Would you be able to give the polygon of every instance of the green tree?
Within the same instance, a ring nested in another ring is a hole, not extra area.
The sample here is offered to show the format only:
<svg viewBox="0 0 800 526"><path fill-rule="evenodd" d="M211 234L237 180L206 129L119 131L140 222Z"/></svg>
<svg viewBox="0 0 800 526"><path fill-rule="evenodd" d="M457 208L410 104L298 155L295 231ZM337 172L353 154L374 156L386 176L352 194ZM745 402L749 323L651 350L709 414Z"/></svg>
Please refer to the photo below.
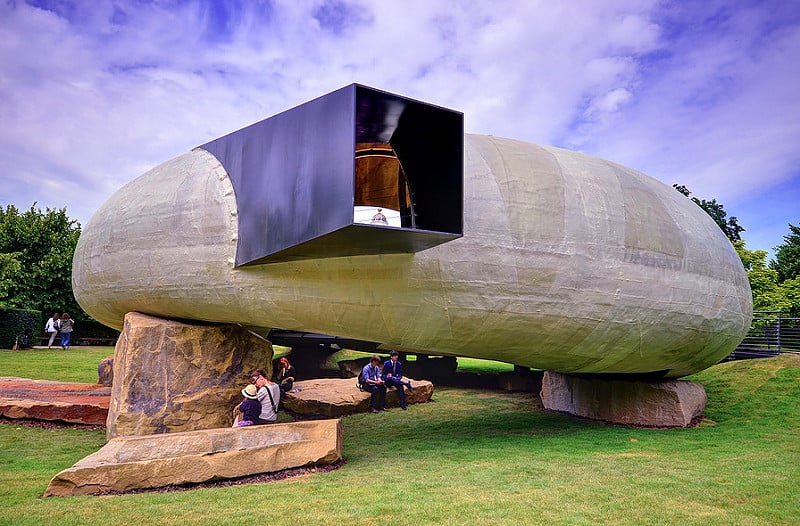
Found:
<svg viewBox="0 0 800 526"><path fill-rule="evenodd" d="M768 253L763 250L757 250L751 251L746 248L745 241L732 242L745 268L751 288L753 297L753 310L770 310L779 311L785 315L796 316L800 313L800 279L789 282L779 283L777 272L767 266L766 260Z"/></svg>
<svg viewBox="0 0 800 526"><path fill-rule="evenodd" d="M800 227L789 224L790 233L784 236L784 244L775 247L775 259L770 262L770 268L777 272L779 282L800 278Z"/></svg>
<svg viewBox="0 0 800 526"><path fill-rule="evenodd" d="M703 200L691 196L691 192L683 185L673 184L673 187L679 192L691 200L699 206L715 221L725 234L732 242L737 241L741 241L741 233L746 229L739 225L737 217L733 216L729 218L722 204L713 199L711 201Z"/></svg>
<svg viewBox="0 0 800 526"><path fill-rule="evenodd" d="M72 291L72 258L80 233L80 224L67 216L66 209L40 211L34 203L29 210L21 213L14 205L9 205L4 209L0 208L0 306L38 310L47 313L68 311L73 317L84 318L83 312L76 303Z"/></svg>

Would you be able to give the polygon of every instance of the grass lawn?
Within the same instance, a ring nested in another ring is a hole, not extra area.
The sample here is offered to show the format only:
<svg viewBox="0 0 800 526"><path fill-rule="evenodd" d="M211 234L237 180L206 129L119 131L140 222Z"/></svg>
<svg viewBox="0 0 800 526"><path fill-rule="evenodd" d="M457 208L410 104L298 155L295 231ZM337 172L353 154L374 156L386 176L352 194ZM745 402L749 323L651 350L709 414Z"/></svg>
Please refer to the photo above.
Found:
<svg viewBox="0 0 800 526"><path fill-rule="evenodd" d="M99 497L40 498L51 477L103 445L103 431L43 430L0 422L0 524L292 524L412 525L417 524L725 524L799 524L800 509L800 355L784 355L777 358L721 364L693 376L708 391L707 419L698 428L662 430L615 427L542 411L536 398L529 394L437 387L433 402L387 413L343 417L345 466L335 471L304 476L279 482L166 493ZM67 353L52 351L31 369L28 364L46 351L0 351L0 375L96 381L96 365L109 349L74 348Z"/></svg>

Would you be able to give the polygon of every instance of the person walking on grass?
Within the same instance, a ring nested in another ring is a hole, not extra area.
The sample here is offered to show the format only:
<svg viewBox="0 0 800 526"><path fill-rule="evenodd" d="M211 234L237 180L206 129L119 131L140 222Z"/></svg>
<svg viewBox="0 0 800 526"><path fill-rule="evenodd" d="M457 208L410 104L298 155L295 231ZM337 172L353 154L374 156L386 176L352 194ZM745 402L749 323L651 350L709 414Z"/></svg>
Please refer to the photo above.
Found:
<svg viewBox="0 0 800 526"><path fill-rule="evenodd" d="M54 340L59 331L59 326L60 318L59 313L55 312L52 318L48 319L45 328L45 332L49 335L48 348L49 349L52 347Z"/></svg>
<svg viewBox="0 0 800 526"><path fill-rule="evenodd" d="M364 366L362 370L362 374L364 381L364 389L371 393L370 400L371 412L376 413L380 411L387 411L386 407L386 386L384 380L381 378L380 359L379 355L373 355L370 360L370 363Z"/></svg>
<svg viewBox="0 0 800 526"><path fill-rule="evenodd" d="M71 334L73 331L74 324L74 320L71 319L69 313L63 313L59 322L59 330L61 335L61 339L62 349L68 349L70 346Z"/></svg>

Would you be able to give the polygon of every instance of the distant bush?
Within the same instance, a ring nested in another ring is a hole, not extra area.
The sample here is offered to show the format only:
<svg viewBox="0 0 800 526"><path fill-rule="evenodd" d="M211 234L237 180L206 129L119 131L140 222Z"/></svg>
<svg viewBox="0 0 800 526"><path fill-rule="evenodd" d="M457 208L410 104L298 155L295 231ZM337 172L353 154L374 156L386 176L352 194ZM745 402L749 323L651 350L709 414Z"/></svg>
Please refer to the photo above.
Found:
<svg viewBox="0 0 800 526"><path fill-rule="evenodd" d="M39 321L41 314L38 310L4 308L0 310L0 348L11 348L17 341L18 336L27 338L28 345L34 345L34 338L39 337Z"/></svg>

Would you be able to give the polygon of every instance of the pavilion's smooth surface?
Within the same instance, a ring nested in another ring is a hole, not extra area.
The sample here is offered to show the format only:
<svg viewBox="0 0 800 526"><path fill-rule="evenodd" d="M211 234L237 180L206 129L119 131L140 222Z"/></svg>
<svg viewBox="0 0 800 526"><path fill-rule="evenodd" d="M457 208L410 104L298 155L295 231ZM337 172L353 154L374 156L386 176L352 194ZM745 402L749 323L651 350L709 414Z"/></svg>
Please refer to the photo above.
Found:
<svg viewBox="0 0 800 526"><path fill-rule="evenodd" d="M672 378L710 367L735 348L749 327L753 305L746 275L732 245L704 211L670 187L640 173L613 163L566 150L487 136L465 136L464 237L418 253L333 258L234 268L237 233L237 208L230 180L220 163L207 151L195 150L163 164L123 187L99 209L83 230L74 258L73 288L80 305L97 320L119 329L126 312L137 311L159 316L309 331L382 342L386 348L484 358L566 373L648 373L663 371Z"/></svg>

